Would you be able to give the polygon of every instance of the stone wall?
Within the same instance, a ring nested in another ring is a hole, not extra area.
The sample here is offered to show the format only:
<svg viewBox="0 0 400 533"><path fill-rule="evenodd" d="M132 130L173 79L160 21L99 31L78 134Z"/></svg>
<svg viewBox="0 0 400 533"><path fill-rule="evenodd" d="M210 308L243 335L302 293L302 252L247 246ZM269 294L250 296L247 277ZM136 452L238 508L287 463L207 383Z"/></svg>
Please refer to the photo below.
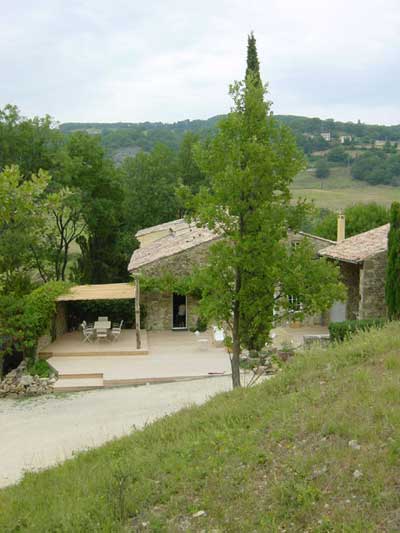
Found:
<svg viewBox="0 0 400 533"><path fill-rule="evenodd" d="M347 289L346 318L348 320L354 320L359 318L360 292L360 269L359 265L345 262L340 263L341 278Z"/></svg>
<svg viewBox="0 0 400 533"><path fill-rule="evenodd" d="M177 276L185 276L191 274L195 266L205 265L207 261L208 252L210 245L216 241L210 241L170 256L162 258L154 262L139 268L140 272L147 276L161 276L166 273L171 273Z"/></svg>
<svg viewBox="0 0 400 533"><path fill-rule="evenodd" d="M157 291L151 292L143 292L141 294L141 304L145 305L146 313L144 327L149 330L165 330L172 329L173 307L171 293L161 293ZM187 325L188 329L195 327L198 319L198 300L194 297L188 294L187 299Z"/></svg>
<svg viewBox="0 0 400 533"><path fill-rule="evenodd" d="M209 247L216 241L210 241L171 256L162 258L139 269L145 276L161 276L167 273L170 273L176 276L185 276L191 274L195 266L206 265ZM171 329L172 325L172 297L171 293L149 292L142 290L140 300L146 310L146 316L145 325L146 329L160 330ZM299 233L294 233L290 232L288 235L288 243L290 244L301 241L305 238L309 239L316 252L332 243L328 241ZM188 296L187 308L188 314L188 328L196 327L198 315L198 299ZM304 324L309 325L322 324L326 323L326 314L304 318Z"/></svg>
<svg viewBox="0 0 400 533"><path fill-rule="evenodd" d="M363 267L360 273L360 294L361 298L360 303L360 319L385 317L387 313L385 298L385 288L387 261L387 252L384 251L364 261Z"/></svg>

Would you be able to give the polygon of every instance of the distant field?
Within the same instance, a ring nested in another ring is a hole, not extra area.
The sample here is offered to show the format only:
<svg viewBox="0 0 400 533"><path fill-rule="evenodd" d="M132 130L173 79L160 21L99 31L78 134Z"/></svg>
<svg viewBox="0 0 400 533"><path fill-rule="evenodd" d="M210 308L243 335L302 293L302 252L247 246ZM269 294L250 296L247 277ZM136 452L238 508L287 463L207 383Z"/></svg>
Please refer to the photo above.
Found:
<svg viewBox="0 0 400 533"><path fill-rule="evenodd" d="M304 197L310 200L314 200L317 207L325 207L333 209L338 209L343 208L358 202L369 202L374 201L381 204L389 205L395 200L400 201L400 187L384 186L371 186L351 178L349 168L345 167L336 167L331 169L331 173L328 179L321 180L316 178L313 172L305 171L300 173L295 179L292 188L293 197Z"/></svg>

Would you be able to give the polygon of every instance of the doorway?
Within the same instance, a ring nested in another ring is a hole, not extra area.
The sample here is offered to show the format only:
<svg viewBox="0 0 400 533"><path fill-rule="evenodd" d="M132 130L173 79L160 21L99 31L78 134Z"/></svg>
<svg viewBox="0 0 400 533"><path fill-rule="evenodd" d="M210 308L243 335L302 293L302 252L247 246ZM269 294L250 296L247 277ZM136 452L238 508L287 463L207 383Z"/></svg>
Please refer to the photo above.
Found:
<svg viewBox="0 0 400 533"><path fill-rule="evenodd" d="M180 295L173 292L172 299L172 329L176 330L179 329L187 329L187 299L186 295Z"/></svg>
<svg viewBox="0 0 400 533"><path fill-rule="evenodd" d="M335 302L332 306L330 310L330 322L337 322L346 321L347 307L345 302Z"/></svg>

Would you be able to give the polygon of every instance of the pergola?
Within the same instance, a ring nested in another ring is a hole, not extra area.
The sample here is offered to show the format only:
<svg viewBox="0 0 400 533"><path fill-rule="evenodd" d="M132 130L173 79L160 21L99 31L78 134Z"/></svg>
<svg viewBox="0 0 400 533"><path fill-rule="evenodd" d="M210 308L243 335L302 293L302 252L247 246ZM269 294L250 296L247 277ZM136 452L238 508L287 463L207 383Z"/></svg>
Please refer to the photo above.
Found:
<svg viewBox="0 0 400 533"><path fill-rule="evenodd" d="M137 349L141 349L140 320L139 283L137 279L136 284L126 283L100 284L96 285L80 285L72 287L67 293L60 295L57 299L58 302L82 301L95 300L110 300L133 299L135 300L135 313L136 335L136 345Z"/></svg>

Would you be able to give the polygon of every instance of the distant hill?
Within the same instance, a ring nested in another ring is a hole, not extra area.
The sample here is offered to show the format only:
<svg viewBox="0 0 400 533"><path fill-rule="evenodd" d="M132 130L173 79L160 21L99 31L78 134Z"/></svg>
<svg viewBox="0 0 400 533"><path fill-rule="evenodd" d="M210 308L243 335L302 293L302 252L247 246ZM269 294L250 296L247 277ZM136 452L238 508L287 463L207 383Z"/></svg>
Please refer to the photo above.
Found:
<svg viewBox="0 0 400 533"><path fill-rule="evenodd" d="M110 155L119 162L128 155L135 155L139 150L150 151L158 143L162 143L174 150L178 149L183 136L187 132L192 132L204 137L212 133L217 123L224 115L218 115L205 120L186 120L173 123L152 122L136 123L65 123L60 125L60 130L66 133L77 131L85 131L91 134L100 135L104 146ZM277 119L291 128L296 136L298 142L307 154L315 150L328 148L328 143L321 137L321 133L330 133L333 140L338 139L341 135L350 136L360 142L367 143L376 140L400 141L400 125L389 126L377 125L370 125L359 122L341 122L330 119L325 120L291 115L276 115Z"/></svg>

